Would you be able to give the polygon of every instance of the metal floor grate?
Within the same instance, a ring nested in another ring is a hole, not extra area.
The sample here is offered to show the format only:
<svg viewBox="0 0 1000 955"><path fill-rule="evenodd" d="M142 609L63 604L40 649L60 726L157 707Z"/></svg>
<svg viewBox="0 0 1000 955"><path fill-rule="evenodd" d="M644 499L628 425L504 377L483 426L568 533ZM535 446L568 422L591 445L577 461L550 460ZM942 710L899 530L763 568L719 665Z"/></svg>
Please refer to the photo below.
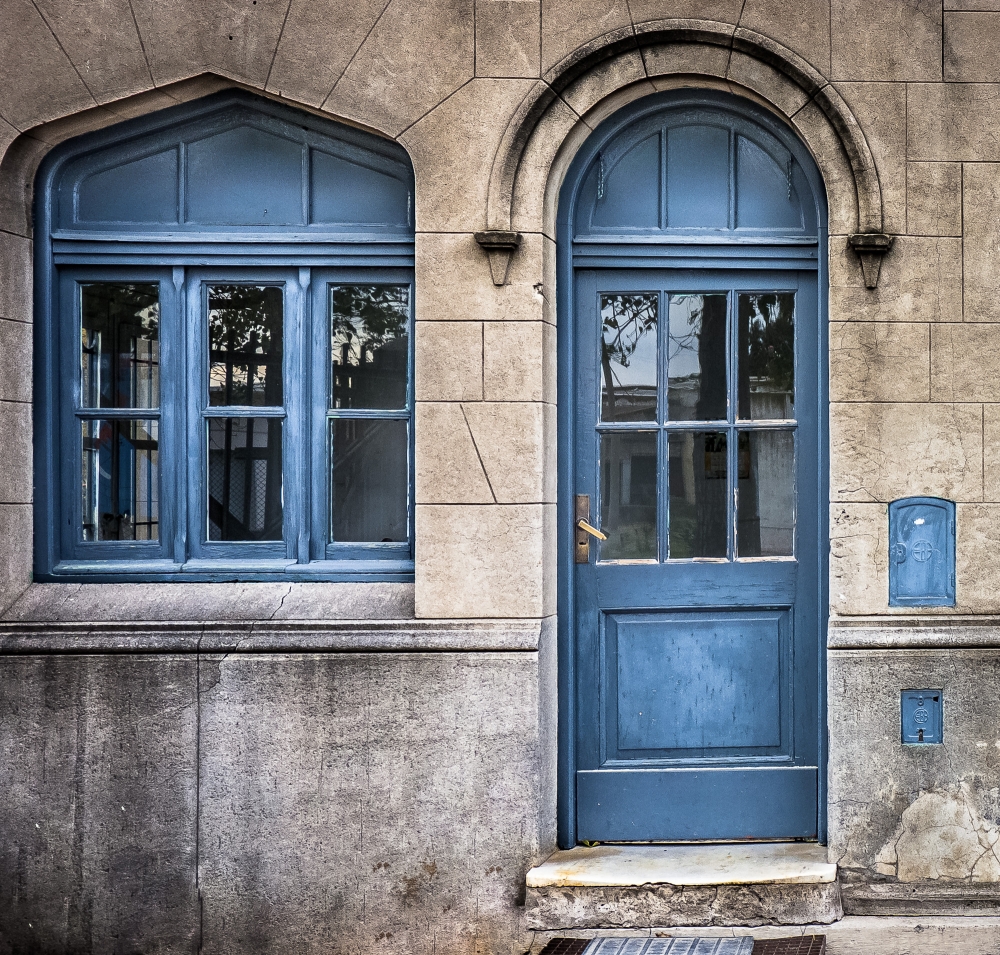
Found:
<svg viewBox="0 0 1000 955"><path fill-rule="evenodd" d="M604 938L600 939L552 938L538 955L631 955L752 955L826 955L826 936L810 935L775 939L725 938L720 939L664 938Z"/></svg>

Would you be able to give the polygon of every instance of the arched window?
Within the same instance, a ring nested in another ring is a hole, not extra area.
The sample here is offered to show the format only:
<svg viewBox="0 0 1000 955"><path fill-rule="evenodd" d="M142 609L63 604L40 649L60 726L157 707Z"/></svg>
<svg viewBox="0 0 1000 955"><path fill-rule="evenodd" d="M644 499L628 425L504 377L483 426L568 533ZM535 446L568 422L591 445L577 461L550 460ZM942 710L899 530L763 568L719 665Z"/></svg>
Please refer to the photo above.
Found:
<svg viewBox="0 0 1000 955"><path fill-rule="evenodd" d="M43 579L268 579L274 575L334 579L360 575L394 579L412 575L412 434L413 176L406 153L395 143L234 91L75 139L55 149L39 172L36 211L37 354L36 359L36 575Z"/></svg>

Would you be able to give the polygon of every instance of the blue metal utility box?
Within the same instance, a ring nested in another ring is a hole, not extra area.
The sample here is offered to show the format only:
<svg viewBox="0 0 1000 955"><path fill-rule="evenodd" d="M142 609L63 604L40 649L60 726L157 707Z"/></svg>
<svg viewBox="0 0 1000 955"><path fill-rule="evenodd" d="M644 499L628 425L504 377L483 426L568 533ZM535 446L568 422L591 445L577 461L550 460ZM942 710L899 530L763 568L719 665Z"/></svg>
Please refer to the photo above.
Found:
<svg viewBox="0 0 1000 955"><path fill-rule="evenodd" d="M889 606L954 606L956 602L955 568L956 564L955 547L955 503L944 499L928 497L910 497L891 502L889 506Z"/></svg>

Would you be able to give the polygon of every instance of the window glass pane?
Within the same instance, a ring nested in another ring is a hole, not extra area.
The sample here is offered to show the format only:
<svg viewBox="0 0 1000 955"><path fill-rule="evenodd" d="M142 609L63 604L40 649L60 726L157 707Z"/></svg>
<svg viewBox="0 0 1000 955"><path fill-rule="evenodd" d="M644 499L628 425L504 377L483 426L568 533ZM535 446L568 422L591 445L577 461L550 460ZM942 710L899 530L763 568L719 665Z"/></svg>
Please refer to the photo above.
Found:
<svg viewBox="0 0 1000 955"><path fill-rule="evenodd" d="M156 408L159 403L159 321L158 284L89 283L81 286L82 325L81 346L81 406L91 408Z"/></svg>
<svg viewBox="0 0 1000 955"><path fill-rule="evenodd" d="M704 557L727 557L727 499L728 479L727 436L725 432L674 432L669 435L669 558L676 559Z"/></svg>
<svg viewBox="0 0 1000 955"><path fill-rule="evenodd" d="M794 552L795 486L794 434L787 431L758 431L739 433L740 467L737 500L737 554L741 557L769 557L792 556Z"/></svg>
<svg viewBox="0 0 1000 955"><path fill-rule="evenodd" d="M409 483L407 421L379 419L332 419L331 424L331 471L332 475L331 536L334 542L406 542L408 538L407 504Z"/></svg>
<svg viewBox="0 0 1000 955"><path fill-rule="evenodd" d="M727 416L727 335L726 330L727 294L681 293L669 297L669 335L667 360L668 382L667 386L668 418L674 421L699 420L725 420Z"/></svg>
<svg viewBox="0 0 1000 955"><path fill-rule="evenodd" d="M626 432L600 435L601 513L601 529L609 538L600 544L600 560L656 559L658 555L656 526L657 502L657 432Z"/></svg>
<svg viewBox="0 0 1000 955"><path fill-rule="evenodd" d="M274 418L224 417L208 419L208 537L214 541L276 541L282 539L283 510L282 501L282 420Z"/></svg>
<svg viewBox="0 0 1000 955"><path fill-rule="evenodd" d="M158 420L126 419L108 420L92 419L82 421L82 536L85 541L150 541L158 539L158 509L159 487L158 454Z"/></svg>
<svg viewBox="0 0 1000 955"><path fill-rule="evenodd" d="M249 405L262 406L280 406L283 402L282 366L283 346L283 289L277 286L215 285L208 289L208 310L210 346L209 403L213 406Z"/></svg>
<svg viewBox="0 0 1000 955"><path fill-rule="evenodd" d="M658 294L644 294L602 294L600 298L602 331L601 352L602 377L601 418L605 421L656 421L657 397L657 340Z"/></svg>
<svg viewBox="0 0 1000 955"><path fill-rule="evenodd" d="M794 292L775 292L770 293L741 293L738 297L739 344L738 375L739 418L752 420L794 418Z"/></svg>
<svg viewBox="0 0 1000 955"><path fill-rule="evenodd" d="M334 408L401 409L406 407L408 358L409 290L408 286L370 285L345 285L331 288L331 354L332 366L330 406Z"/></svg>

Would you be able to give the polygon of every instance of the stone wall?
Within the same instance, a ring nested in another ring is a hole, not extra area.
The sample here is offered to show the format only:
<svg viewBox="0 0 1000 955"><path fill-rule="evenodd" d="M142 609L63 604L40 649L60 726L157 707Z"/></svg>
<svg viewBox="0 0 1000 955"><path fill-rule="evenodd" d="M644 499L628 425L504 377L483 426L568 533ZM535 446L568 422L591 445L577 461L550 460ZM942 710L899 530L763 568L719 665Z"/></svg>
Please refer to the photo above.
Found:
<svg viewBox="0 0 1000 955"><path fill-rule="evenodd" d="M517 932L524 871L553 842L554 647L540 638L511 650L490 628L542 627L555 609L556 202L563 172L592 127L622 104L661 89L685 85L730 89L784 115L811 149L826 180L830 213L830 852L859 885L856 906L901 910L904 885L968 910L1000 884L992 847L1000 820L994 777L998 750L989 725L998 646L985 615L1000 613L1000 379L991 368L1000 349L1000 16L970 2L823 0L426 0L278 2L8 0L0 33L0 575L0 608L9 607L0 666L4 764L16 767L3 799L0 950L290 949L507 952ZM236 84L398 139L411 154L416 180L416 583L410 590L338 590L243 584L184 590L31 584L32 179L44 154L65 138ZM958 605L951 611L888 608L886 504L908 494L942 495L958 501ZM917 753L898 744L898 690L939 683L945 690L945 747ZM511 226L525 236L503 288L496 288L473 232ZM896 236L876 289L867 289L847 235L879 230ZM367 617L398 621L376 627L347 623Z"/></svg>

